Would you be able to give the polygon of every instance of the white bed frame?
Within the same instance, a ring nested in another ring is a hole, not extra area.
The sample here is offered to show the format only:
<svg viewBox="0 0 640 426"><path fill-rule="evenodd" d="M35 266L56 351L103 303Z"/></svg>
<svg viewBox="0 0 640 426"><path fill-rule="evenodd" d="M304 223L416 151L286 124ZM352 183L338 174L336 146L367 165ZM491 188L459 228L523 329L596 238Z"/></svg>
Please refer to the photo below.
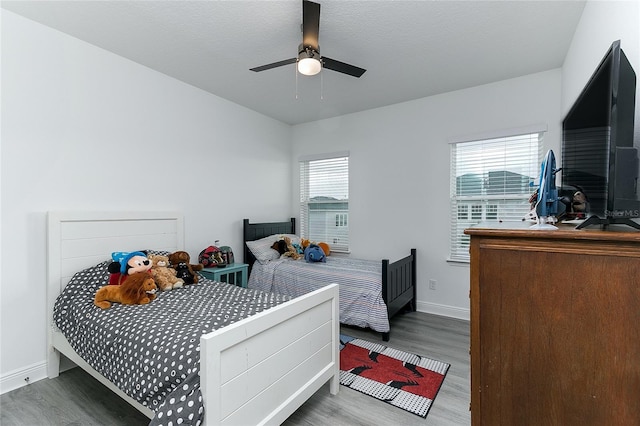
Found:
<svg viewBox="0 0 640 426"><path fill-rule="evenodd" d="M280 424L328 381L330 394L337 394L339 389L339 319L338 286L334 284L290 301L201 337L200 377L205 409L205 425ZM48 378L57 377L60 371L60 353L71 360L150 418L154 415L152 411L128 396L86 363L71 347L66 339L53 323L53 307L56 298L76 272L110 258L111 252L150 249L173 251L184 249L184 220L180 212L48 212L48 278L47 282L48 320Z"/></svg>

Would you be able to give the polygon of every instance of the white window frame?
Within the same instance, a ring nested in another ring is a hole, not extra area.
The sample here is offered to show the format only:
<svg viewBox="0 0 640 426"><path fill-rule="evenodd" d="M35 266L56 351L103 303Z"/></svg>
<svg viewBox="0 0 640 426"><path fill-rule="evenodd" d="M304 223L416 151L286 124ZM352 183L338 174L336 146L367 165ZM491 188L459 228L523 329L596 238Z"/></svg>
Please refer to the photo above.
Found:
<svg viewBox="0 0 640 426"><path fill-rule="evenodd" d="M315 242L325 242L329 244L332 252L349 252L349 211L348 207L349 189L349 151L344 151L324 154L304 156L299 158L300 180L300 236ZM317 207L316 216L322 211L322 204L332 204L341 205L340 210L325 210L324 229L317 228L318 223L312 224L312 205ZM315 178L309 174L313 173L309 167L314 162L316 167L325 168L321 171L317 170L318 174L315 187L310 180ZM318 196L330 196L336 198L335 200L313 200ZM332 178L340 175L340 180L333 182ZM338 196L337 192L347 192Z"/></svg>
<svg viewBox="0 0 640 426"><path fill-rule="evenodd" d="M524 128L507 130L451 140L450 181L450 218L451 219L449 261L466 263L470 261L469 250L469 236L464 234L464 230L481 222L498 222L521 221L531 209L528 202L531 193L535 190L534 184L539 180L540 165L547 125L535 125ZM461 193L465 188L458 188L463 176L475 178L474 184L466 187L467 194ZM502 178L496 181L504 186L491 186L491 173L503 173ZM520 173L515 173L508 170L515 164ZM522 176L518 184L512 186L514 178L518 183L517 174ZM510 180L507 173L514 177ZM527 176L528 183L524 184ZM522 147L520 151L516 146Z"/></svg>

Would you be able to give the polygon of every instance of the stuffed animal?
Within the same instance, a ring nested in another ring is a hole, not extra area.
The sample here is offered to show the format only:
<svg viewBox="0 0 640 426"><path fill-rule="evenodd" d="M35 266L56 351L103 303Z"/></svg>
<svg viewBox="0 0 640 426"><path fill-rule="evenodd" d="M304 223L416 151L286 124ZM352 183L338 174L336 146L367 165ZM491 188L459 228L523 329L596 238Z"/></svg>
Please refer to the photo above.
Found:
<svg viewBox="0 0 640 426"><path fill-rule="evenodd" d="M304 257L307 262L326 262L326 256L324 252L320 246L313 244L309 244L304 252Z"/></svg>
<svg viewBox="0 0 640 426"><path fill-rule="evenodd" d="M330 245L324 242L321 242L317 244L317 245L322 248L323 251L326 257L330 255Z"/></svg>
<svg viewBox="0 0 640 426"><path fill-rule="evenodd" d="M294 246L291 241L290 237L284 236L282 238L274 243L271 248L272 248L279 252L281 256L293 258L295 261L303 257L303 256Z"/></svg>
<svg viewBox="0 0 640 426"><path fill-rule="evenodd" d="M275 250L281 255L283 255L286 251L287 250L286 243L283 239L280 239L273 243L274 244L270 247Z"/></svg>
<svg viewBox="0 0 640 426"><path fill-rule="evenodd" d="M182 279L185 284L193 284L198 282L199 276L195 272L203 269L203 264L190 264L190 255L185 251L177 251L169 255L170 266L175 269L177 273L177 277Z"/></svg>
<svg viewBox="0 0 640 426"><path fill-rule="evenodd" d="M301 242L300 244L303 250L307 248L311 243L311 241L307 239L303 238L301 238Z"/></svg>
<svg viewBox="0 0 640 426"><path fill-rule="evenodd" d="M96 293L94 299L94 304L102 309L106 309L110 307L113 302L127 305L140 304L147 304L155 298L157 287L153 278L148 272L138 272L129 275L125 281L120 286L107 285L100 288Z"/></svg>
<svg viewBox="0 0 640 426"><path fill-rule="evenodd" d="M301 245L303 249L303 250L310 246L311 244L321 247L326 256L330 256L330 247L328 243L322 242L316 243L311 241L307 239L302 238L301 241Z"/></svg>
<svg viewBox="0 0 640 426"><path fill-rule="evenodd" d="M109 285L121 285L127 278L130 275L137 272L147 272L151 269L152 265L151 261L147 257L146 252L142 251L137 251L133 252L112 252L112 261L108 266L108 271L110 274Z"/></svg>
<svg viewBox="0 0 640 426"><path fill-rule="evenodd" d="M157 286L164 291L170 290L182 287L184 284L184 280L177 277L177 273L175 269L169 267L169 258L166 256L155 254L149 255L149 259L152 263L151 274L154 278Z"/></svg>

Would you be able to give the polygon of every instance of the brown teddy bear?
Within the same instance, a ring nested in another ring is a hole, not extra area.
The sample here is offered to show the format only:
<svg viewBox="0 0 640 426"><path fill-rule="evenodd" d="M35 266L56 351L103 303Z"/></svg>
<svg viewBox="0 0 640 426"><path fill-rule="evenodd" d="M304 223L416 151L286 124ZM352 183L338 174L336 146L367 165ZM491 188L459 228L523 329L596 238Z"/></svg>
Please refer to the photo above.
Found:
<svg viewBox="0 0 640 426"><path fill-rule="evenodd" d="M169 255L170 267L174 268L177 273L177 277L182 279L185 284L194 284L198 282L199 276L195 272L203 269L203 264L190 264L190 255L185 251L177 251Z"/></svg>
<svg viewBox="0 0 640 426"><path fill-rule="evenodd" d="M151 273L155 280L157 286L164 291L170 290L182 287L184 284L184 280L177 277L177 273L175 269L169 267L169 258L166 256L155 254L151 254L147 257L152 261Z"/></svg>
<svg viewBox="0 0 640 426"><path fill-rule="evenodd" d="M142 304L147 304L156 297L157 287L153 278L148 272L137 272L128 276L126 280L120 285L107 285L100 288L96 293L94 299L94 304L103 309L109 308L113 302L127 305Z"/></svg>

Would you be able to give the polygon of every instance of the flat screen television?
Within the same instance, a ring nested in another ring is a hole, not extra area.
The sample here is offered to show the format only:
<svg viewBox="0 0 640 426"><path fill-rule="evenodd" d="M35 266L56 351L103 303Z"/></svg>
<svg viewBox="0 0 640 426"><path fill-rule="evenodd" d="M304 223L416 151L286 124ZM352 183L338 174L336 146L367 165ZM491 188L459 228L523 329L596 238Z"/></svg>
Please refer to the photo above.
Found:
<svg viewBox="0 0 640 426"><path fill-rule="evenodd" d="M567 207L566 216L571 219L585 219L577 228L593 225L625 224L640 229L640 224L631 219L640 217L640 201L638 197L639 158L638 154L640 141L634 141L636 74L621 48L619 39L613 43L563 121L561 199Z"/></svg>

